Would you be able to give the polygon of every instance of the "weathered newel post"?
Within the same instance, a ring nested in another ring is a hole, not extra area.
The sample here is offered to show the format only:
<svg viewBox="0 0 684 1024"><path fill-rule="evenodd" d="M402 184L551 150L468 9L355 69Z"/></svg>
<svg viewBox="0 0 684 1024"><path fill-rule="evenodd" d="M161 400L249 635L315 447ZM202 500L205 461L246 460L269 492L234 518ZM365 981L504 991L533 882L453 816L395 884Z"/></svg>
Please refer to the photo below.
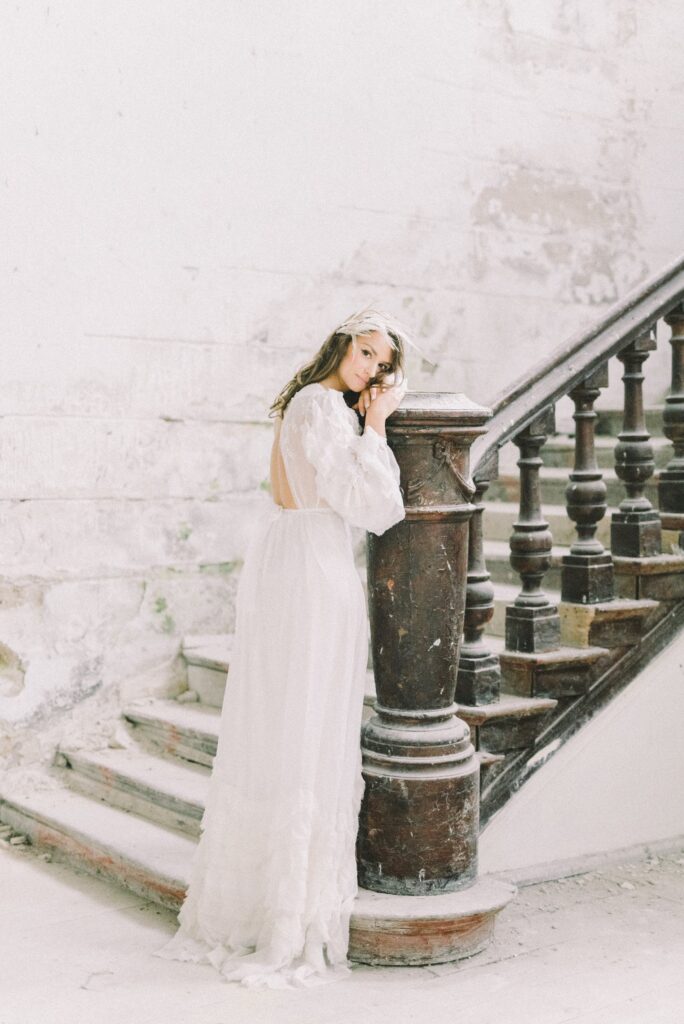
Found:
<svg viewBox="0 0 684 1024"><path fill-rule="evenodd" d="M507 884L477 881L477 852L479 825L479 764L466 723L459 719L454 701L465 606L468 559L468 532L474 490L469 471L469 449L475 438L485 432L490 412L459 394L411 393L387 423L388 440L399 463L407 518L380 537L368 535L368 593L377 699L374 714L361 731L365 793L360 816L357 855L360 895L352 922L349 955L356 960L383 964L434 963L470 955L487 944L496 915L514 891Z"/></svg>

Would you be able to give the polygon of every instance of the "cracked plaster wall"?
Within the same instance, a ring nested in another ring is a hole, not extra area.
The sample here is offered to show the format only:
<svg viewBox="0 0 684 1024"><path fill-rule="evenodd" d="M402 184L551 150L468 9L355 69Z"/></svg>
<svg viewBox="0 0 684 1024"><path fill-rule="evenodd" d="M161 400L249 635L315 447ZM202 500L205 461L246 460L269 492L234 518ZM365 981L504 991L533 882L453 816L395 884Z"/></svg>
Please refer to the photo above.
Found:
<svg viewBox="0 0 684 1024"><path fill-rule="evenodd" d="M683 74L678 49L684 16L678 3L480 0L420 3L349 0L345 4L148 1L138 5L59 0L4 9L0 47L3 87L2 219L2 386L0 404L0 643L4 644L0 720L57 715L56 692L67 710L87 691L105 719L126 694L182 687L181 636L230 630L235 585L253 513L265 503L271 428L264 411L276 392L337 321L369 300L399 313L435 366L412 354L408 368L412 388L459 390L482 402L631 287L680 253L682 235ZM659 400L667 385L667 350L661 346L648 377L648 400ZM0 751L19 756L15 733L0 733Z"/></svg>

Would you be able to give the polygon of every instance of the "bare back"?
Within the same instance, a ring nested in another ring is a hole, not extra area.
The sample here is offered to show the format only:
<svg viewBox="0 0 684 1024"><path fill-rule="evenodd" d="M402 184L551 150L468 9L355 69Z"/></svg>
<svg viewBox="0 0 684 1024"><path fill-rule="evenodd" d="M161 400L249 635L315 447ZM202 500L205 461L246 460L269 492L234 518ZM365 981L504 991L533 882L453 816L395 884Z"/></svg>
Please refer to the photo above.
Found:
<svg viewBox="0 0 684 1024"><path fill-rule="evenodd" d="M271 491L273 499L276 504L289 509L296 509L297 507L288 482L280 445L280 433L283 419L279 416L275 420L275 434L271 452L270 469Z"/></svg>

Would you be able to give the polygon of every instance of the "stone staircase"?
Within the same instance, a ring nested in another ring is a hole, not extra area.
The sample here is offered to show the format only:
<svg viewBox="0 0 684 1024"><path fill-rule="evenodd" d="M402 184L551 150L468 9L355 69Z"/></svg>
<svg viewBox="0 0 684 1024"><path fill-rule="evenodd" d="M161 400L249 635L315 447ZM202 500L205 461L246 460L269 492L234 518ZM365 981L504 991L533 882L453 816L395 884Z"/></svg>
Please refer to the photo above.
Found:
<svg viewBox="0 0 684 1024"><path fill-rule="evenodd" d="M37 844L85 869L110 877L140 894L174 909L182 901L193 844L198 836L212 760L216 750L221 705L229 676L232 641L230 636L187 637L184 643L188 689L175 699L142 698L122 710L127 737L121 746L96 751L59 749L44 786L17 793L0 784L0 819ZM488 568L494 583L494 611L485 639L501 661L502 685L499 700L477 706L460 705L460 716L469 724L481 764L482 819L484 823L499 806L595 709L590 701L583 712L582 704L604 679L613 679L608 692L616 692L615 676L623 666L621 685L638 670L640 660L630 656L673 610L673 603L644 598L618 599L609 605L572 608L563 621L563 642L558 650L533 654L506 651L503 636L506 609L520 588L510 563L507 539L518 514L511 474L487 505L485 550ZM551 500L542 507L559 546L554 547L547 591L550 600L560 603L559 565L574 532L563 505L558 504L558 473L566 473L574 448L572 438L555 435L544 450L542 494ZM375 697L372 672L368 670L364 720L371 716ZM601 438L600 455L603 465L609 464L615 441ZM680 596L684 598L684 558L673 556L681 581ZM660 466L666 464L670 448L656 442ZM666 547L677 549L678 533L665 533ZM608 517L599 526L599 536L609 544Z"/></svg>
<svg viewBox="0 0 684 1024"><path fill-rule="evenodd" d="M213 758L217 747L221 705L232 646L230 636L188 637L184 649L188 672L188 689L177 699L141 698L123 709L122 717L126 727L125 739L118 735L119 746L94 751L59 748L43 786L36 786L34 776L24 791L0 783L0 819L34 843L88 871L103 875L156 902L177 910L183 899L193 846L199 834Z"/></svg>
<svg viewBox="0 0 684 1024"><path fill-rule="evenodd" d="M451 539L468 536L468 565L436 562L442 594L465 619L455 695L459 717L468 724L479 764L481 827L565 741L633 679L684 626L684 261L679 261L612 309L590 331L560 346L497 399L485 431L485 411L466 400L458 410L470 448L471 485L464 442L454 441L443 395L431 406L424 395L398 417L395 437L409 426L420 436L420 475L405 451L401 456L410 513L406 524L455 523ZM49 771L0 781L0 821L42 848L173 909L181 903L204 808L225 688L230 686L231 637L186 637L187 689L174 700L141 698L122 710L124 726L107 750L58 749ZM436 963L470 955L487 945L495 915L511 899L511 886L476 876L477 819L466 789L452 779L448 796L459 801L459 827L447 852L464 851L464 889L445 891L462 876L437 872L443 887L410 896L360 889L351 921L349 957L368 963ZM365 756L402 755L403 735L391 719L403 715L431 764L431 717L446 710L419 676L398 699L392 696L393 667L379 646L378 670L383 698L374 714L374 673L368 671L364 719L374 718L364 734ZM436 790L422 803L418 761L410 783L386 770L368 778L389 785L380 814L389 814L385 831L361 820L360 844L379 832L394 843L391 790L398 779L415 801L409 816L411 849L430 859L431 841L444 838L435 824ZM656 344L654 326L661 316L672 329L672 386L663 409L643 410L642 366ZM388 538L373 538L369 546L373 609L389 598L378 582L408 551L405 545L392 552ZM608 361L615 355L623 365L624 408L595 413L594 404L608 383ZM553 408L566 395L574 402L575 436L555 432ZM451 664L443 659L425 681L447 687ZM415 648L408 649L399 676L411 661L414 677L424 664ZM423 553L419 543L406 565L408 573ZM403 592L407 622L416 608ZM470 787L477 766L468 747ZM447 623L451 638L461 622L452 615ZM436 578L424 581L434 602ZM435 604L421 603L417 609L424 617ZM468 736L452 721L465 748Z"/></svg>
<svg viewBox="0 0 684 1024"><path fill-rule="evenodd" d="M184 897L193 850L198 837L219 730L220 708L229 672L232 638L228 636L187 637L183 650L187 664L188 688L175 699L141 698L122 710L127 738L117 737L118 745L95 751L59 748L41 786L33 775L24 787L14 779L0 784L0 820L34 845L80 869L107 878L156 903L177 911ZM410 898L410 912L423 934L424 954L411 953L413 963L439 962L440 933L449 922L462 933L459 956L470 955L482 949L490 937L493 917L509 900L515 888L502 882L483 880L472 894L450 893ZM406 952L377 954L377 934L400 938L407 921L406 902L392 896L360 889L351 922L349 958L368 963L406 963ZM364 718L371 714L374 697L372 673L368 673ZM483 754L484 763L498 760L496 755ZM454 958L450 950L441 959Z"/></svg>
<svg viewBox="0 0 684 1024"><path fill-rule="evenodd" d="M468 724L479 764L481 826L589 718L626 685L684 624L684 555L680 547L684 513L684 263L651 282L637 300L629 299L587 335L563 347L509 389L495 406L492 419L472 445L470 464L476 483L469 529L467 580L453 580L465 595L464 632L456 691L460 717ZM175 700L144 698L123 709L124 728L112 747L102 750L58 749L51 770L24 782L8 776L0 784L0 820L39 845L87 869L107 875L143 895L173 908L181 902L204 808L225 686L230 686L231 637L186 637L187 689ZM373 963L379 933L387 933L398 950L412 914L423 915L419 939L428 955L404 944L396 962L432 962L467 955L485 942L495 914L511 895L480 881L467 891L411 898L407 917L406 898L361 889L353 917L350 956ZM643 410L641 366L655 345L652 323L663 313L672 330L672 388L664 409ZM625 409L594 412L594 403L607 383L606 362L614 354L624 363ZM555 433L552 414L556 400L568 394L575 404L576 438ZM449 459L451 450L441 439L432 451L439 473L449 472L465 495L469 481ZM373 715L374 680L368 671L364 720ZM650 478L654 467L661 470L657 488ZM441 946L440 934L450 934L448 950Z"/></svg>

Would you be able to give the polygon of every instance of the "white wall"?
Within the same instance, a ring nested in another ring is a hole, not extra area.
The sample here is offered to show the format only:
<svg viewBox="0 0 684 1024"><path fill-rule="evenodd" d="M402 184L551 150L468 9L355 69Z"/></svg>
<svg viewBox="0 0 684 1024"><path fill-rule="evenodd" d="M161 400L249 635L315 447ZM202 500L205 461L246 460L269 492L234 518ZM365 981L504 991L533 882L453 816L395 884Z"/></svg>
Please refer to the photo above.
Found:
<svg viewBox="0 0 684 1024"><path fill-rule="evenodd" d="M277 391L338 320L370 300L401 315L436 366L410 357L411 387L464 391L481 402L643 277L679 254L684 236L682 72L679 51L684 14L679 3L500 0L347 0L343 3L211 0L53 0L5 5L0 13L1 149L0 345L3 373L0 407L0 639L7 649L4 691L11 702L26 668L39 657L70 664L93 684L136 686L149 671L168 686L182 634L229 630L246 524L264 502L271 429L265 410ZM649 377L649 395L659 397L665 387L667 354L661 352Z"/></svg>
<svg viewBox="0 0 684 1024"><path fill-rule="evenodd" d="M483 831L480 842L480 871L485 873L535 867L684 835L684 748L680 731L684 716L684 636L680 636L644 669L636 680L572 738L514 794Z"/></svg>

